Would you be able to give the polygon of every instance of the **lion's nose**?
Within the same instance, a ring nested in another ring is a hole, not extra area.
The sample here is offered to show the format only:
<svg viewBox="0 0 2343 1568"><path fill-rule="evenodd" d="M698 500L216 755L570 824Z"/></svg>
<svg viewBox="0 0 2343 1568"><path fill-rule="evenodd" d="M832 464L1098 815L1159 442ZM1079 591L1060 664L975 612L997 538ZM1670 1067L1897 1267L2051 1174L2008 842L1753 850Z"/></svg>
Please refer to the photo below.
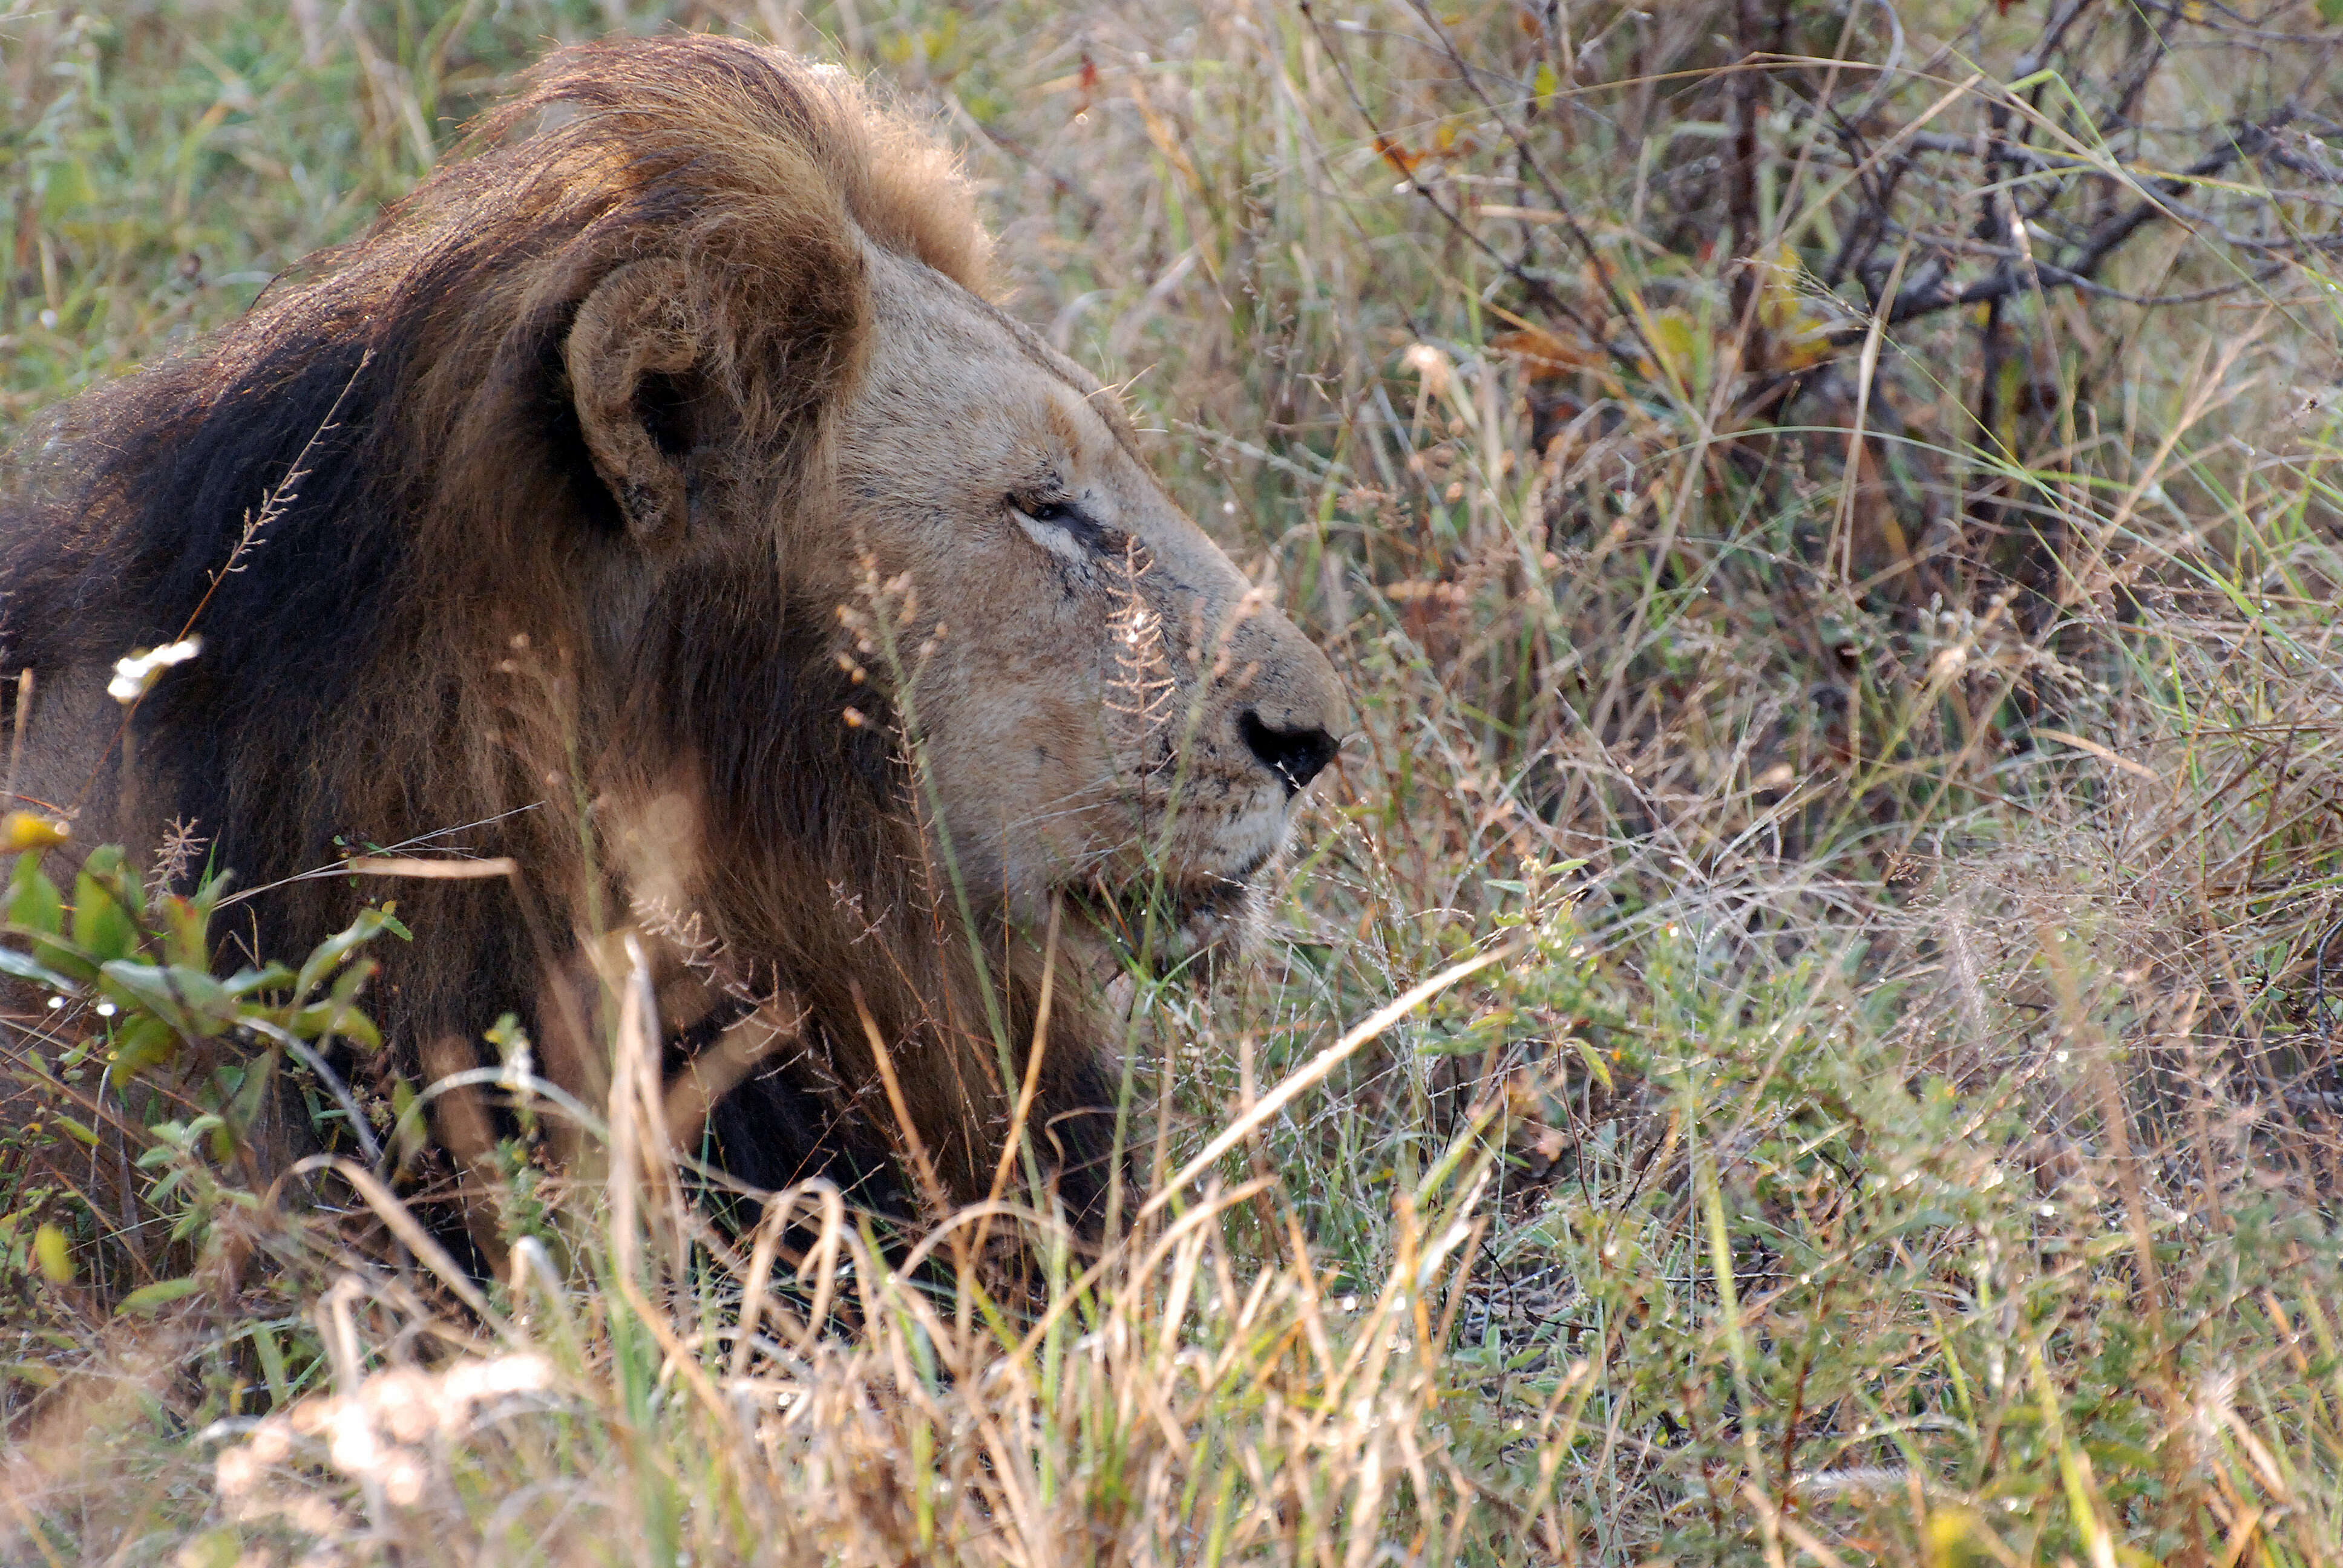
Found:
<svg viewBox="0 0 2343 1568"><path fill-rule="evenodd" d="M1261 762L1282 779L1289 797L1296 794L1324 769L1338 749L1337 740L1324 729L1314 727L1282 729L1264 721L1257 709L1247 709L1239 718L1239 729L1243 741Z"/></svg>

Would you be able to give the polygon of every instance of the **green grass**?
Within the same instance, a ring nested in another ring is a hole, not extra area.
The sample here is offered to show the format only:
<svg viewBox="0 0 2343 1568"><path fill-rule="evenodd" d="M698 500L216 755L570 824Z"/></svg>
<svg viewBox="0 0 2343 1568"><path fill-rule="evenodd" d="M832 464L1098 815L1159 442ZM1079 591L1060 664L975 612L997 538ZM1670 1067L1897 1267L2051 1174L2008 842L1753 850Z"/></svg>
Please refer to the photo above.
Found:
<svg viewBox="0 0 2343 1568"><path fill-rule="evenodd" d="M1095 1273L1061 1260L1031 1313L996 1312L940 1240L957 1292L921 1289L841 1221L739 1339L744 1283L769 1273L673 1202L674 1165L647 1148L470 1312L467 1282L407 1257L368 1207L294 1223L252 1209L203 1141L156 1129L153 1170L183 1175L143 1231L80 1201L54 1126L0 1141L0 1557L21 1562L913 1562L2327 1563L2343 1561L2343 1360L2337 1225L2343 978L2343 509L2338 489L2337 96L2332 7L2087 11L2039 78L2040 7L1827 8L1025 5L703 5L628 24L739 27L878 74L933 111L982 183L1015 312L1129 390L1166 482L1337 658L1365 731L1311 812L1276 934L1254 971L1216 992L1144 987L1135 1029L1160 1177L1409 986L1473 953L1510 952L1359 1043ZM599 5L297 5L0 11L0 425L231 320L274 271L361 228L542 48L611 25ZM1938 135L1885 201L1874 286L1917 281L1935 244L1973 281L1986 187L2039 199L2036 265L2147 192L2165 203L2082 291L2041 280L2000 304L1883 321L1847 270L1884 160ZM2178 194L2155 183L2291 98L2285 133ZM204 1285L125 1313L93 1279ZM2027 164L1964 151L1994 126L2035 126ZM1728 71L1755 25L1772 75ZM57 1280L38 1255L45 1224L73 1246Z"/></svg>

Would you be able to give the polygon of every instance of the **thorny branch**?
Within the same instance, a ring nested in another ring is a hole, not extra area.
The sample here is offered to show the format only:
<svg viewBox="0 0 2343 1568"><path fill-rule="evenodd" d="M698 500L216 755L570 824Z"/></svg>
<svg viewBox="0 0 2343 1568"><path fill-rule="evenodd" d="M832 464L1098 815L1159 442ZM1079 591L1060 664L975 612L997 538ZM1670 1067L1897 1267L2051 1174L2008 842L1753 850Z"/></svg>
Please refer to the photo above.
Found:
<svg viewBox="0 0 2343 1568"><path fill-rule="evenodd" d="M2343 253L2343 137L2328 81L2343 33L2297 39L2293 89L2256 106L2268 29L2219 8L2189 13L2058 0L2023 47L1983 30L2009 6L1992 7L1906 69L1906 28L1891 0L1872 0L1826 22L1859 52L1856 23L1875 12L1888 39L1879 69L1843 70L1854 55L1797 53L1800 15L1784 0L1738 0L1714 19L1721 55L1707 72L1674 70L1670 82L1700 81L1732 143L1725 154L1664 168L1653 186L1654 234L1698 260L1727 238L1737 264L1786 243L1802 251L1827 234L1831 244L1808 262L1825 290L1854 282L1864 297L1830 336L1842 347L1862 340L1875 316L1893 327L1964 307L2000 308L2021 297L2063 289L2150 309L2269 288L2290 271ZM1382 101L1365 62L1305 0L1302 7L1361 122L1447 232L1502 269L1531 310L1569 324L1622 369L1655 362L1644 301L1629 299L1618 276L1631 248L1597 241L1598 224L1566 195L1555 162L1577 148L1537 112L1544 100L1571 105L1604 85L1579 53L1587 81L1538 85L1466 50L1448 18L1413 0L1423 34L1404 41L1443 60L1468 111L1509 150L1523 196L1534 195L1585 264L1585 288L1502 252L1483 236L1472 209L1483 194L1403 147L1393 127L1422 116ZM2236 94L2191 122L2163 124L2142 107L2196 101L2187 88L2155 95L2175 58L2225 50L2239 63ZM2104 276L2141 234L2163 223L2185 227L2209 265L2145 289ZM1787 168L1821 152L1847 170L1825 201L1760 221L1754 169L1767 160ZM1970 94L1974 132L1929 125L1946 63L2000 55L2007 86ZM1650 160L1632 145L1602 147L1606 164L1624 169ZM1764 372L1763 325L1746 324L1758 339L1745 364ZM2286 171L2288 189L2257 184L2260 166ZM1760 82L1788 88L1778 109L1768 107ZM1734 275L1736 301L1749 293L1746 266ZM1986 264L1982 276L1962 276L1962 262Z"/></svg>

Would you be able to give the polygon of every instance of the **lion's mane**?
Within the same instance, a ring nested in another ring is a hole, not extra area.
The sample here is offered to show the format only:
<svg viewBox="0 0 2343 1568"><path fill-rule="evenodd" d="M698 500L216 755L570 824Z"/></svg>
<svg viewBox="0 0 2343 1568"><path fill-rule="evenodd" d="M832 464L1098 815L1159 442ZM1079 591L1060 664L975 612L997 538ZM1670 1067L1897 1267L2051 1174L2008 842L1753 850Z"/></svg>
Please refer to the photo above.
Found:
<svg viewBox="0 0 2343 1568"><path fill-rule="evenodd" d="M676 37L568 50L368 233L273 285L243 319L197 348L66 405L29 441L0 522L0 673L86 668L195 625L203 654L166 677L136 713L133 749L151 771L126 780L117 747L94 790L138 793L132 818L190 823L245 888L286 884L236 909L256 954L292 953L347 920L357 894L347 877L301 877L370 846L424 845L518 860L522 880L419 881L392 887L416 940L390 960L376 996L410 1073L512 1009L589 1084L599 1037L578 1025L590 932L640 917L600 819L689 765L699 867L693 916L732 978L803 1023L795 1041L727 1097L712 1123L721 1161L759 1186L821 1173L903 1196L906 1148L865 1041L886 1041L926 1156L953 1199L978 1197L992 1178L1005 1116L996 1039L1031 1039L1041 964L1006 930L987 927L991 1009L967 936L945 912L886 725L842 726L851 692L831 657L837 606L804 598L793 551L852 548L799 515L754 546L685 552L656 580L630 569L624 517L587 452L565 375L564 342L595 283L646 254L682 258L728 351L702 371L739 413L739 493L803 512L873 330L857 234L980 291L987 243L947 156L841 75L719 38ZM1074 1206L1095 1211L1104 1178L1110 1092L1097 1030L1060 990L1035 1121L1059 1151ZM671 1054L705 1047L739 1008L679 1026Z"/></svg>

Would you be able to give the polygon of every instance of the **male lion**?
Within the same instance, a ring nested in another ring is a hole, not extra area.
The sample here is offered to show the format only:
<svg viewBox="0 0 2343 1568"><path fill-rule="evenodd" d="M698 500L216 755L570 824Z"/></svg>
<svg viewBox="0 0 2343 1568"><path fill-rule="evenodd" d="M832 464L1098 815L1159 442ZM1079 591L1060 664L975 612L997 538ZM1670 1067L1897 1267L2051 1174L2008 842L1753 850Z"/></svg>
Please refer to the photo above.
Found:
<svg viewBox="0 0 2343 1568"><path fill-rule="evenodd" d="M297 952L350 917L354 878L299 877L367 846L513 859L517 877L397 884L413 946L391 952L377 998L406 1062L437 1075L473 1063L478 1030L507 1009L527 1020L554 1076L584 1093L599 1082L595 977L621 927L651 949L671 1073L718 1060L709 1146L735 1176L767 1188L820 1173L902 1197L916 1147L950 1202L986 1194L1029 1067L1033 1128L1069 1210L1095 1225L1107 1185L1117 1070L1069 972L1054 983L1042 1061L1026 1060L1043 1001L1042 930L1059 904L1108 925L1158 892L1181 951L1239 942L1298 795L1333 757L1345 705L1329 664L1156 486L1111 394L986 300L987 240L946 153L837 74L746 42L673 36L570 49L363 238L326 255L207 344L64 406L25 449L0 518L0 679L34 672L18 791L78 811L75 839L154 849L175 822L260 896L246 939L263 955ZM201 655L163 675L127 724L105 688L116 658L193 630ZM489 1134L478 1105L448 1099L438 1131L458 1157L477 1158Z"/></svg>

